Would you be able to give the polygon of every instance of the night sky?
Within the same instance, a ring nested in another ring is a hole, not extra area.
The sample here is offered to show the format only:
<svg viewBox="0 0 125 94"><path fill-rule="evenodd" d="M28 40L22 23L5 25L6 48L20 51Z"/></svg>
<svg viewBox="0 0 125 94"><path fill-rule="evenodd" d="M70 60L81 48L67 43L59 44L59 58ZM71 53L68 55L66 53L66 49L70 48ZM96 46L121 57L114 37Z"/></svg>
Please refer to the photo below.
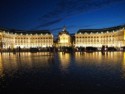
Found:
<svg viewBox="0 0 125 94"><path fill-rule="evenodd" d="M63 26L66 25L67 29L70 33L75 33L80 29L91 29L104 28L121 25L125 24L125 0L0 0L0 27L3 27L11 29L26 30L50 30L53 34L57 35L56 34L61 31Z"/></svg>

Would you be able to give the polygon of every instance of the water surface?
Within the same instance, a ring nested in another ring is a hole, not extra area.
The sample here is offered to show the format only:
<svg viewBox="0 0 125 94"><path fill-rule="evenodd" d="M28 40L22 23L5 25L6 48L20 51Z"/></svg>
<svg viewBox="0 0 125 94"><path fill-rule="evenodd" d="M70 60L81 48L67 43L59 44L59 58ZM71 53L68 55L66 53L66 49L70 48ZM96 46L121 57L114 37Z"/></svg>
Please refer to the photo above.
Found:
<svg viewBox="0 0 125 94"><path fill-rule="evenodd" d="M125 94L125 89L124 91L125 83L125 53L123 52L109 52L103 53L99 52L89 53L78 53L80 52L72 53L68 53L62 54L61 52L57 53L39 52L41 53L15 53L17 54L9 53L11 54L7 53L0 54L0 92L4 94L4 93L25 94L33 93L34 94L40 93L40 94L51 93L55 93L74 94L72 93L80 94L78 93L87 94L89 93L94 94L92 93L100 94L104 93L119 94Z"/></svg>

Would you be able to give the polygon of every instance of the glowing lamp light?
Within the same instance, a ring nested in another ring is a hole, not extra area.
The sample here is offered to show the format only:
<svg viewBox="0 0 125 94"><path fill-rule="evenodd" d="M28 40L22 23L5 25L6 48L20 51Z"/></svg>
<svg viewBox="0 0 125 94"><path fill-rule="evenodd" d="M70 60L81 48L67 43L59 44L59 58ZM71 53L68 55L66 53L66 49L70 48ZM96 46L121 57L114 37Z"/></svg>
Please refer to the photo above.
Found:
<svg viewBox="0 0 125 94"><path fill-rule="evenodd" d="M44 47L48 47L45 45L41 46Z"/></svg>

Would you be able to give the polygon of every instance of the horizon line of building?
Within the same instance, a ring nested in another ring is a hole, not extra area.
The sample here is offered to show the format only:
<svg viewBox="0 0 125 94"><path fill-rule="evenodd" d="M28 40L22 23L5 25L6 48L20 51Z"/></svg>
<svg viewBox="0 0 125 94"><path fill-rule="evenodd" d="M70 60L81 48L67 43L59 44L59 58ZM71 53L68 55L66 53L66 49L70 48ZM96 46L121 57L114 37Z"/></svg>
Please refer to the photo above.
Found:
<svg viewBox="0 0 125 94"><path fill-rule="evenodd" d="M0 48L4 49L11 48L11 49L19 47L22 48L37 48L54 47L90 47L88 46L96 47L100 47L104 46L111 47L121 47L125 46L125 25L121 26L113 27L110 28L100 29L81 29L77 31L74 35L71 35L66 29L66 27L65 26L61 32L59 32L58 37L55 41L54 39L54 35L48 30L44 30L28 31L27 32L20 30L21 31L15 30L0 29Z"/></svg>

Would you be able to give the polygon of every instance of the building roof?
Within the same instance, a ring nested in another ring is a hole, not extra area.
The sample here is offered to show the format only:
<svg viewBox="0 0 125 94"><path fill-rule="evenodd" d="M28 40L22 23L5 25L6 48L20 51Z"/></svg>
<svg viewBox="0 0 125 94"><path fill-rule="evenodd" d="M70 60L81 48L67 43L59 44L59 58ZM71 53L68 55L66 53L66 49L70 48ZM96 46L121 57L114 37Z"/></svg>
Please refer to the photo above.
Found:
<svg viewBox="0 0 125 94"><path fill-rule="evenodd" d="M106 31L110 32L115 31L120 29L125 28L125 25L120 25L122 26L118 26L109 28L97 29L80 29L76 32L79 33L86 33L84 32L88 33L92 33L91 32L93 33L100 32L108 32Z"/></svg>
<svg viewBox="0 0 125 94"><path fill-rule="evenodd" d="M17 30L10 30L10 32L20 34L20 33L25 34L50 34L52 33L48 30L37 30L31 31L33 30L29 31Z"/></svg>
<svg viewBox="0 0 125 94"><path fill-rule="evenodd" d="M62 31L58 33L60 34L58 35L64 34L68 34L70 33L66 30L66 26L64 26Z"/></svg>
<svg viewBox="0 0 125 94"><path fill-rule="evenodd" d="M0 27L0 30L5 31L9 30L4 28L2 28L4 27Z"/></svg>
<svg viewBox="0 0 125 94"><path fill-rule="evenodd" d="M32 31L28 30L20 30L10 29L12 30L5 29L1 29L0 27L0 30L5 30L3 31L12 33L23 34L50 34L52 33L48 30L30 30Z"/></svg>

